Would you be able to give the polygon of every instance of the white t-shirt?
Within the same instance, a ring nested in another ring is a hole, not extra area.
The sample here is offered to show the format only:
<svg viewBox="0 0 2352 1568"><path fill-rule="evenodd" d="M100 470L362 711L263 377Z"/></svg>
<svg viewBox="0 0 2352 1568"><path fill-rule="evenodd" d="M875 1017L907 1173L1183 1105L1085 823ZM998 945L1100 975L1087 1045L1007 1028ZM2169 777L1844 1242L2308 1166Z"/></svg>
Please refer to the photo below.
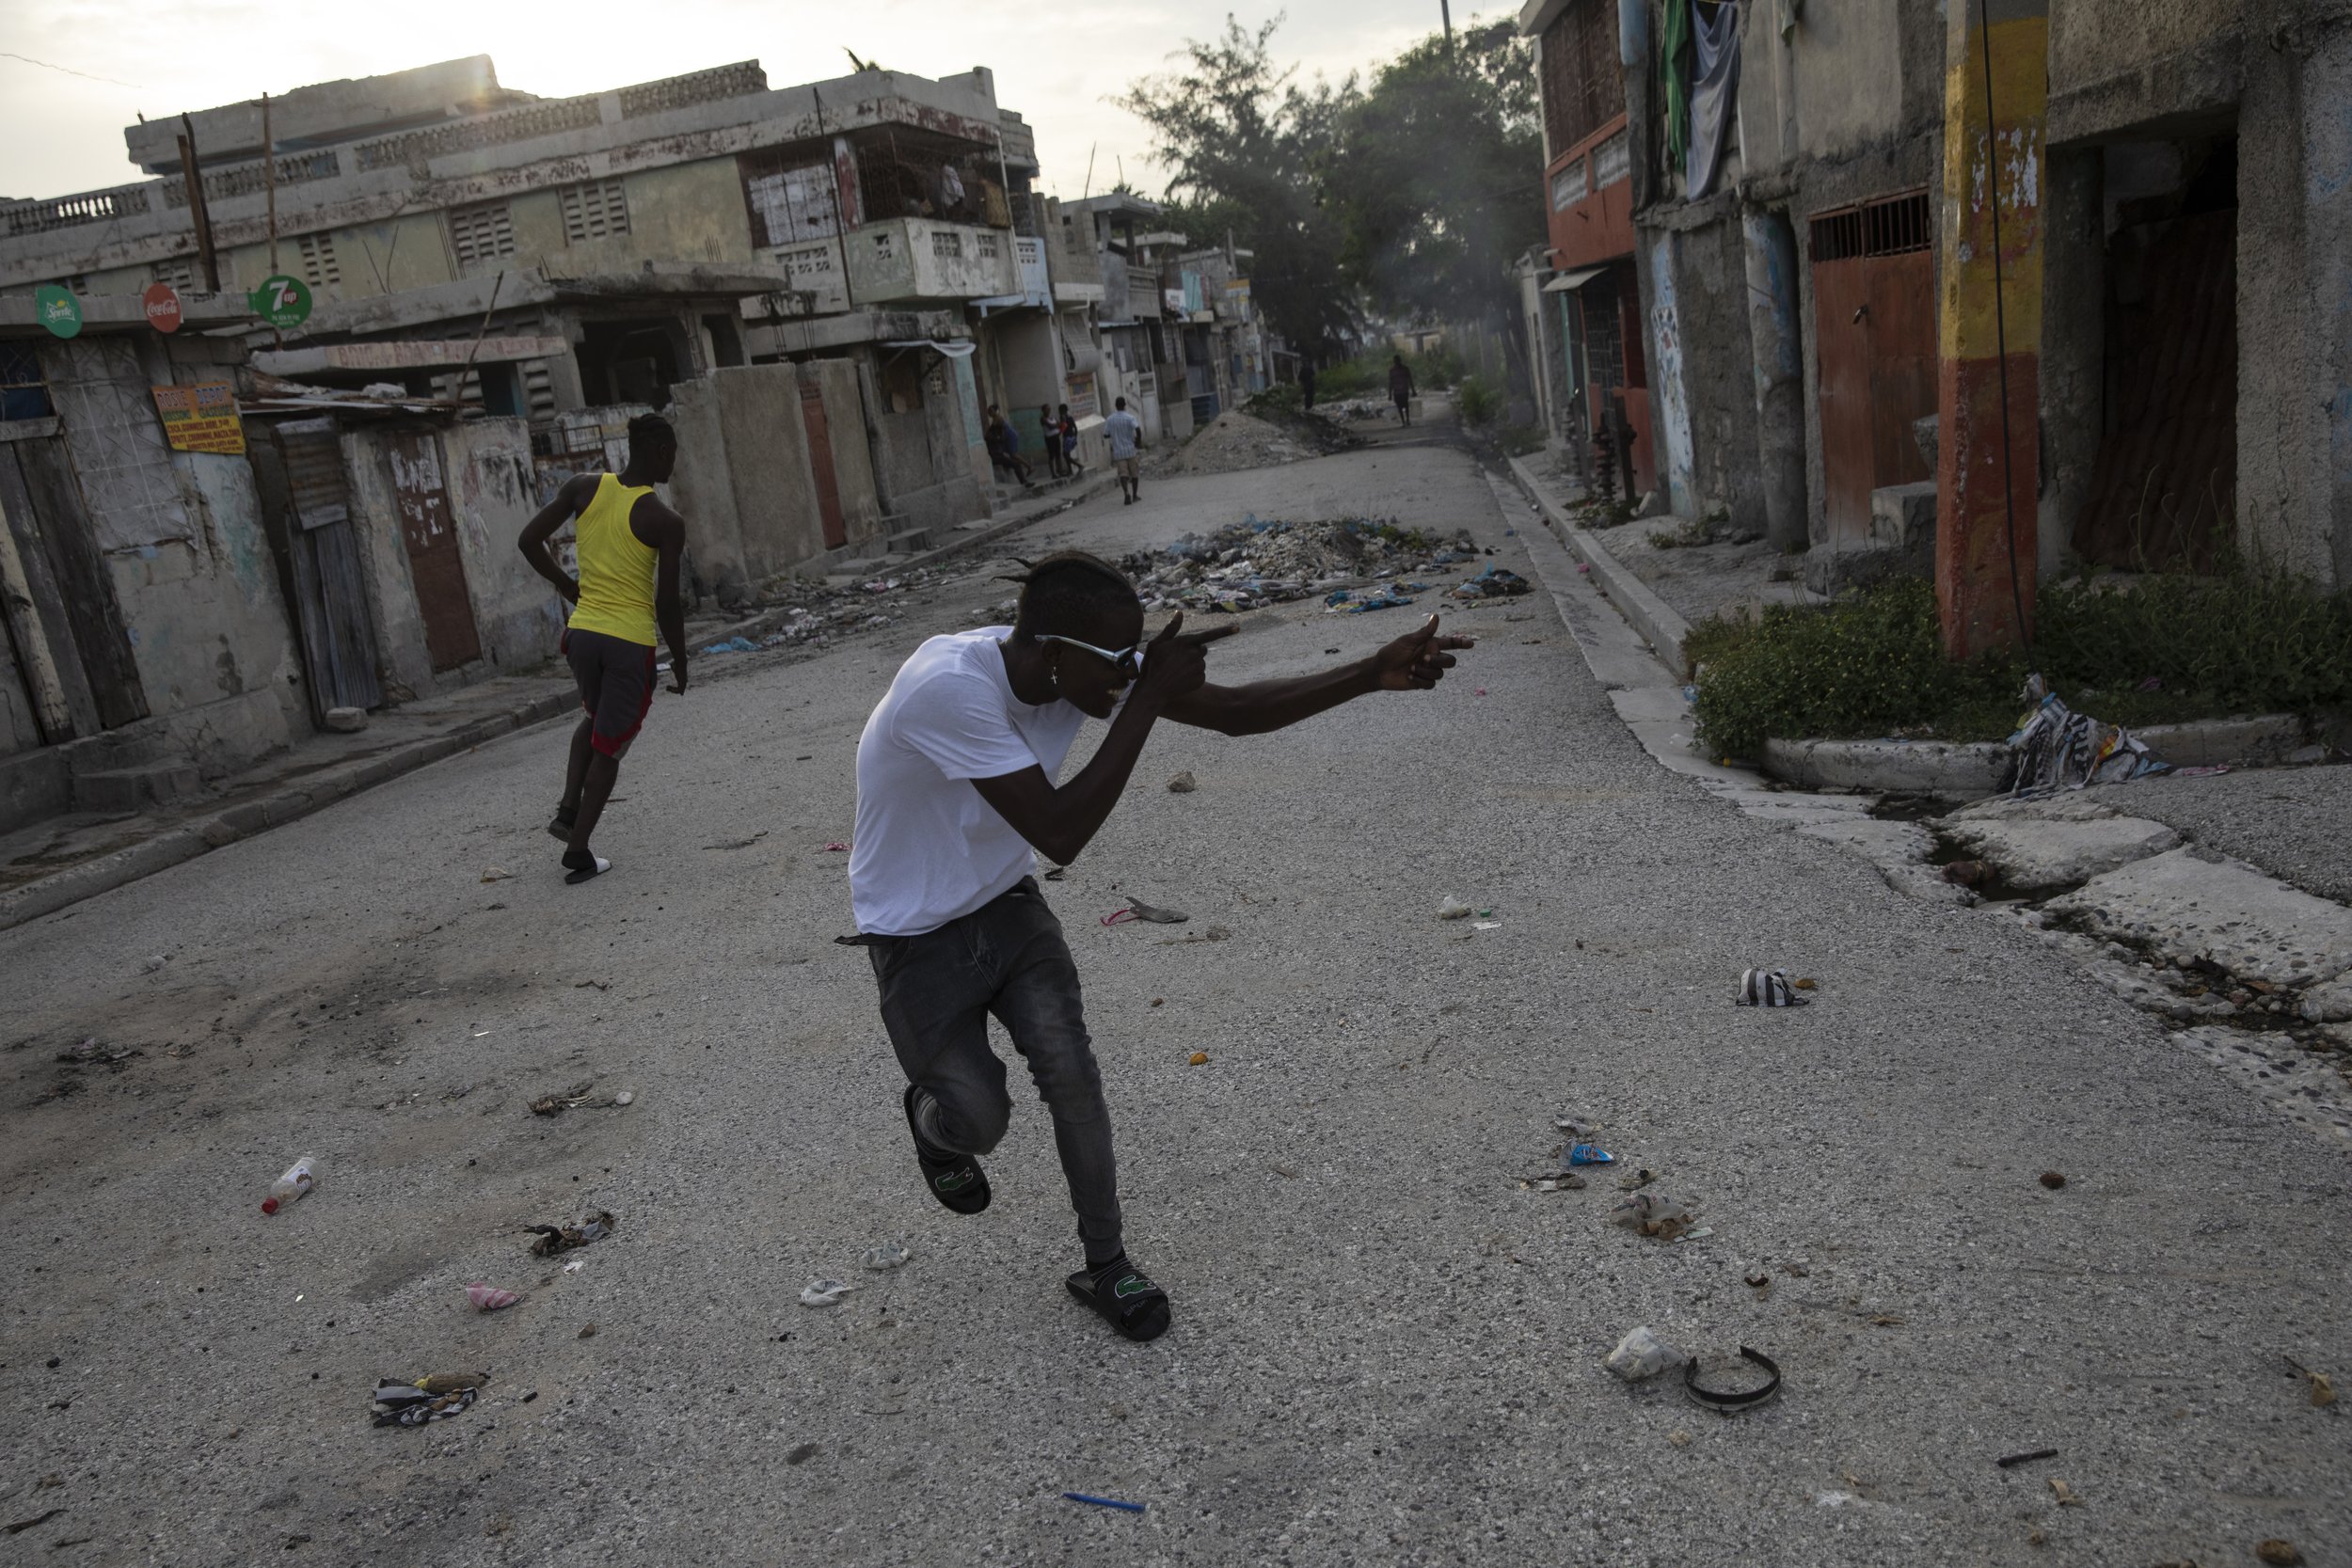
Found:
<svg viewBox="0 0 2352 1568"><path fill-rule="evenodd" d="M1110 453L1115 460L1137 456L1137 439L1140 430L1140 423L1132 413L1125 410L1117 410L1104 420L1104 431L1109 442Z"/></svg>
<svg viewBox="0 0 2352 1568"><path fill-rule="evenodd" d="M929 638L905 663L867 721L857 752L857 800L850 871L855 921L859 931L901 937L928 932L983 906L1035 870L1035 851L969 782L1041 767L1051 780L1057 776L1086 716L1065 700L1031 706L1013 695L998 644L1012 628L996 626Z"/></svg>

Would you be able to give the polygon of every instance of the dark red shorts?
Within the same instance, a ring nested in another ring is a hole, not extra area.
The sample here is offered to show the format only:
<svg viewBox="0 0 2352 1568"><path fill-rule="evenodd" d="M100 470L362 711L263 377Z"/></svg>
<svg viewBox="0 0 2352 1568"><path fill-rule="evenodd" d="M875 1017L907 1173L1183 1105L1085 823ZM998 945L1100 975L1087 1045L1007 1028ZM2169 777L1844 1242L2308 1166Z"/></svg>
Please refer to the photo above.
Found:
<svg viewBox="0 0 2352 1568"><path fill-rule="evenodd" d="M573 670L586 712L593 718L592 746L609 755L618 756L639 731L651 705L656 679L656 648L605 634L579 629L566 629L561 646Z"/></svg>

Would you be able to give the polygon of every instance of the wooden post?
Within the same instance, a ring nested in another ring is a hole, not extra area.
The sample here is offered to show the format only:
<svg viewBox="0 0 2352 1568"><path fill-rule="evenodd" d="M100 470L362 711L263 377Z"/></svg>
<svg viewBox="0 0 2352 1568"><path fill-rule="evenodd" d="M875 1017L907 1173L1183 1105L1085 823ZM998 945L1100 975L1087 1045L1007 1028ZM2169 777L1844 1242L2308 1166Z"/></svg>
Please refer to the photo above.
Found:
<svg viewBox="0 0 2352 1568"><path fill-rule="evenodd" d="M183 133L177 139L189 207L197 239L199 260L209 293L216 294L220 292L219 271L203 188L196 139L190 117L182 115Z"/></svg>
<svg viewBox="0 0 2352 1568"><path fill-rule="evenodd" d="M11 637L29 685L44 743L55 744L75 738L77 734L72 709L6 513L0 504L0 633Z"/></svg>
<svg viewBox="0 0 2352 1568"><path fill-rule="evenodd" d="M2047 0L1950 0L1947 40L1942 221L1938 237L1940 274L1936 578L1946 654L1955 660L2031 641L2037 563L2039 356L2042 297L2042 223L2047 84Z"/></svg>
<svg viewBox="0 0 2352 1568"><path fill-rule="evenodd" d="M276 183L275 158L269 96L265 91L261 98L266 201L266 221L269 271L275 276L279 270L279 261L276 204Z"/></svg>

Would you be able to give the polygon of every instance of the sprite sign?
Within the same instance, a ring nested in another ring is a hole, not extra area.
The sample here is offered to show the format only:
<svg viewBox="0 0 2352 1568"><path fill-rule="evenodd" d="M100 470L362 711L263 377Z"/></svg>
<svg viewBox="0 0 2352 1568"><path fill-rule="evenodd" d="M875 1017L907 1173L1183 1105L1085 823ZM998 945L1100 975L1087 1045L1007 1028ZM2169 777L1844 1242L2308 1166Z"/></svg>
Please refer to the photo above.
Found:
<svg viewBox="0 0 2352 1568"><path fill-rule="evenodd" d="M248 303L253 311L273 326L282 329L300 325L312 311L311 291L299 279L286 275L269 277L248 295Z"/></svg>
<svg viewBox="0 0 2352 1568"><path fill-rule="evenodd" d="M74 337L82 330L83 317L79 303L69 290L57 284L42 284L35 292L35 312L39 324L55 336L65 340Z"/></svg>

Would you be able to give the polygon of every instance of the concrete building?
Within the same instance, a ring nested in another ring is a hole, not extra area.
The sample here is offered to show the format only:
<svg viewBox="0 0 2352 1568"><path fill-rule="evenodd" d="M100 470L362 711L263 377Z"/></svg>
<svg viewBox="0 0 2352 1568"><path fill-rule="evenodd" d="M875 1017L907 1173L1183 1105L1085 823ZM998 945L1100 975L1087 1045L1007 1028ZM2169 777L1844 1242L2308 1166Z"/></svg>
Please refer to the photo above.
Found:
<svg viewBox="0 0 2352 1568"><path fill-rule="evenodd" d="M2328 0L2177 0L2139 8L2004 6L1989 36L1941 0L1769 0L1739 8L1695 0L1532 0L1519 20L1541 48L1551 237L1528 287L1574 303L1535 314L1552 357L1552 427L1563 443L1587 443L1597 409L1621 403L1667 509L1810 549L1808 580L1823 589L1935 560L1956 648L2010 637L2008 540L2043 575L2067 564L2213 567L2236 550L2281 562L2324 582L2352 585L2352 136L2330 109L2352 97L2352 13ZM1624 374L1616 388L1596 368L1596 345ZM1640 309L1592 309L1597 288ZM1599 323L1639 341L1600 345Z"/></svg>

